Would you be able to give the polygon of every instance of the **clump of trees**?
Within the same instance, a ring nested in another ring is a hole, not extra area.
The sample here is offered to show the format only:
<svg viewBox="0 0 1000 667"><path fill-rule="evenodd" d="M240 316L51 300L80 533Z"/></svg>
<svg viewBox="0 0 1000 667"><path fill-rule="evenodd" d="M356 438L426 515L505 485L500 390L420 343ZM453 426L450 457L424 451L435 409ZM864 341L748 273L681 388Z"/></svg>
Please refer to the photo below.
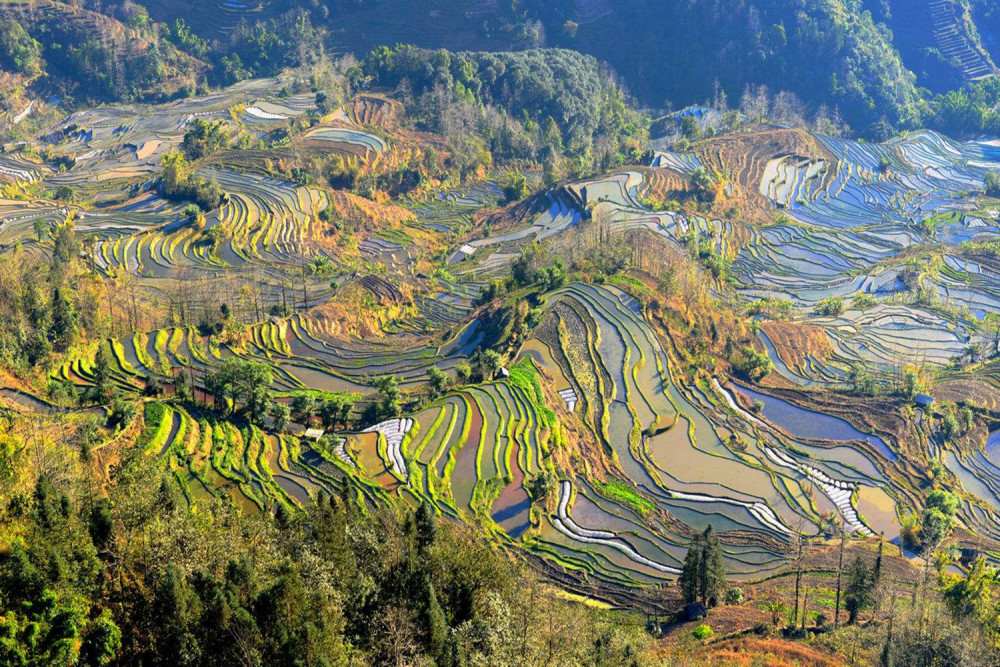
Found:
<svg viewBox="0 0 1000 667"><path fill-rule="evenodd" d="M734 369L744 376L753 381L758 382L765 378L773 369L773 363L766 352L758 352L751 346L747 345L738 349L732 354L731 359Z"/></svg>
<svg viewBox="0 0 1000 667"><path fill-rule="evenodd" d="M1000 197L1000 172L993 170L987 172L984 178L984 190L986 195L993 197Z"/></svg>
<svg viewBox="0 0 1000 667"><path fill-rule="evenodd" d="M242 417L255 424L261 424L272 405L271 387L273 376L269 366L261 362L232 358L226 360L220 369L205 375L205 390L213 398L216 410L221 414L228 417L235 416Z"/></svg>
<svg viewBox="0 0 1000 667"><path fill-rule="evenodd" d="M42 48L40 43L30 35L18 21L13 19L1 19L0 24L0 63L8 70L31 76L40 74L42 65L41 52Z"/></svg>
<svg viewBox="0 0 1000 667"><path fill-rule="evenodd" d="M74 218L70 215L62 222L52 226L45 224L35 228L40 244L51 252L51 262L47 267L32 259L27 253L17 252L8 253L0 264L0 368L23 375L35 368L44 368L53 355L63 353L85 338L106 332L106 324L101 306L104 286L81 257L82 244L77 236Z"/></svg>
<svg viewBox="0 0 1000 667"><path fill-rule="evenodd" d="M723 563L721 545L718 537L710 524L704 532L695 536L689 546L678 581L686 604L701 603L708 607L717 605L726 591L726 580Z"/></svg>
<svg viewBox="0 0 1000 667"><path fill-rule="evenodd" d="M839 316L844 310L844 298L832 296L820 300L815 306L813 312L818 315L825 316Z"/></svg>
<svg viewBox="0 0 1000 667"><path fill-rule="evenodd" d="M224 195L216 183L196 176L183 154L174 152L164 156L162 162L163 166L158 189L159 194L165 198L177 201L191 201L198 205L203 211L209 211L219 206L224 201Z"/></svg>
<svg viewBox="0 0 1000 667"><path fill-rule="evenodd" d="M222 120L208 122L201 118L195 118L190 124L183 138L182 147L187 160L195 160L213 153L228 146L230 138L226 130L226 122Z"/></svg>
<svg viewBox="0 0 1000 667"><path fill-rule="evenodd" d="M540 285L544 291L555 289L563 285L567 276L564 262L560 256L554 256L538 243L534 242L523 247L519 257L512 262L511 269L511 274L514 285L519 286Z"/></svg>

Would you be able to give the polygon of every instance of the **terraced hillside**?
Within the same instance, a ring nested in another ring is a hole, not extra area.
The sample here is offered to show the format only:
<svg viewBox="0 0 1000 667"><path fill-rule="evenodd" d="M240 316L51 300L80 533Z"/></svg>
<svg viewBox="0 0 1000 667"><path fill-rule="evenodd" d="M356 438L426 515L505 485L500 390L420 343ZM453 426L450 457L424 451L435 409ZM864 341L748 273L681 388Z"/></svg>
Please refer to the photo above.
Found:
<svg viewBox="0 0 1000 667"><path fill-rule="evenodd" d="M530 197L504 205L510 174L498 169L441 180L431 168L400 195L378 185L429 165L428 144L450 156L447 141L407 130L396 103L368 91L335 109L321 110L315 95L286 81L261 80L166 105L106 107L75 113L33 139L62 165L25 148L1 155L0 252L16 260L58 258L70 230L85 239L77 248L91 279L107 288L106 311L124 325L99 345L71 347L47 375L51 396L41 397L26 381L5 388L0 398L12 411L58 413L73 395L96 415L108 396L143 398L142 409L118 438L138 442L191 506L230 501L244 513L298 511L322 495L339 495L366 507L426 505L442 517L476 527L570 588L628 602L647 587L677 578L691 537L711 526L721 539L726 572L735 579L758 580L784 571L801 539L821 542L843 527L858 541L882 537L904 546L910 511L924 502L928 469L941 468L934 483L957 492L963 536L1000 544L1000 481L990 428L1000 402L993 320L998 309L997 201L980 195L987 172L1000 168L1000 153L992 140L957 142L928 131L873 145L766 126L701 142L689 152L649 152L649 162L543 188L534 172ZM180 151L189 151L198 118L229 133L226 147L188 158L182 176L216 187L221 195L204 209L166 196L162 181ZM692 175L710 172L716 198L699 203ZM109 466L121 441L98 450ZM76 195L71 202L54 194L65 186ZM904 390L906 368L920 384ZM675 195L684 203L653 205Z"/></svg>

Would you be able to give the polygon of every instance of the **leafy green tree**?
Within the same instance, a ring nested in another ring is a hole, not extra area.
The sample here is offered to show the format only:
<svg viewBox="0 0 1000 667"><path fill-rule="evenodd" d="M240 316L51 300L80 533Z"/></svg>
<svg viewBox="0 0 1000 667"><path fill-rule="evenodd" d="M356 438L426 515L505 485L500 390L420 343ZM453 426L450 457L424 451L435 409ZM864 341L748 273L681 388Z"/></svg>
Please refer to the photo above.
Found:
<svg viewBox="0 0 1000 667"><path fill-rule="evenodd" d="M858 364L853 364L848 375L848 381L852 388L853 394L860 395L871 396L877 394L877 384L873 375L862 366Z"/></svg>
<svg viewBox="0 0 1000 667"><path fill-rule="evenodd" d="M692 186L695 193L701 201L708 201L713 197L716 184L714 179L707 169L699 165L690 175Z"/></svg>
<svg viewBox="0 0 1000 667"><path fill-rule="evenodd" d="M732 358L732 362L735 369L751 380L758 382L771 373L773 369L773 364L766 352L758 352L750 346L744 346L741 350L737 351Z"/></svg>
<svg viewBox="0 0 1000 667"><path fill-rule="evenodd" d="M933 552L950 533L953 527L958 505L958 498L950 492L935 489L928 496L922 518L920 532L920 542L925 553Z"/></svg>
<svg viewBox="0 0 1000 667"><path fill-rule="evenodd" d="M351 412L354 408L355 398L353 394L340 393L336 393L331 395L319 405L317 413L325 429L330 430L335 430L338 424L346 426Z"/></svg>
<svg viewBox="0 0 1000 667"><path fill-rule="evenodd" d="M226 121L218 120L210 122L200 118L195 118L189 125L182 142L182 147L186 156L190 160L195 160L206 156L226 147L230 141L226 128Z"/></svg>
<svg viewBox="0 0 1000 667"><path fill-rule="evenodd" d="M494 380L502 365L503 359L501 355L494 350L485 350L477 349L470 359L471 375L470 379L474 382L488 382Z"/></svg>
<svg viewBox="0 0 1000 667"><path fill-rule="evenodd" d="M269 407L268 414L272 420L273 428L277 431L284 431L290 422L291 418L291 411L288 405L278 401L273 401Z"/></svg>
<svg viewBox="0 0 1000 667"><path fill-rule="evenodd" d="M449 383L449 379L446 373L436 366L431 366L427 371L429 392L431 398L435 399L444 394L447 389Z"/></svg>
<svg viewBox="0 0 1000 667"><path fill-rule="evenodd" d="M121 632L112 619L110 611L105 609L97 619L90 622L86 633L81 644L79 656L81 664L90 667L104 667L113 663L121 647Z"/></svg>
<svg viewBox="0 0 1000 667"><path fill-rule="evenodd" d="M503 184L504 195L507 202L512 202L519 201L528 195L529 190L526 177L520 171L514 170L508 174Z"/></svg>
<svg viewBox="0 0 1000 667"><path fill-rule="evenodd" d="M135 404L120 393L115 393L112 397L110 404L110 411L107 424L109 428L115 429L123 426L129 422L135 417L136 411Z"/></svg>
<svg viewBox="0 0 1000 667"><path fill-rule="evenodd" d="M399 378L394 375L384 375L372 379L371 384L377 391L376 399L372 404L374 411L369 417L372 421L379 421L400 416L401 410L402 391L399 386Z"/></svg>
<svg viewBox="0 0 1000 667"><path fill-rule="evenodd" d="M907 400L913 400L916 395L924 390L923 382L919 370L914 368L905 368L903 374L903 393Z"/></svg>
<svg viewBox="0 0 1000 667"><path fill-rule="evenodd" d="M291 403L291 415L297 422L307 426L317 410L317 405L314 397L305 393L301 393L294 396Z"/></svg>
<svg viewBox="0 0 1000 667"><path fill-rule="evenodd" d="M270 389L273 379L270 367L261 362L232 358L226 360L220 370L207 374L205 379L206 389L216 400L216 409L225 414L225 399L231 400L233 411L247 418L252 423L260 425L271 404L271 394Z"/></svg>
<svg viewBox="0 0 1000 667"><path fill-rule="evenodd" d="M814 309L814 313L823 316L838 316L844 311L844 300L840 297L827 297L818 302Z"/></svg>
<svg viewBox="0 0 1000 667"><path fill-rule="evenodd" d="M38 242L41 242L50 236L51 232L51 227L50 223L40 216L33 221L33 231Z"/></svg>
<svg viewBox="0 0 1000 667"><path fill-rule="evenodd" d="M1000 171L991 170L986 173L984 179L984 190L987 195L993 197L1000 197Z"/></svg>
<svg viewBox="0 0 1000 667"><path fill-rule="evenodd" d="M680 128L682 136L689 141L697 141L701 136L701 130L699 121L694 115L686 115L681 118Z"/></svg>
<svg viewBox="0 0 1000 667"><path fill-rule="evenodd" d="M952 409L943 414L941 427L943 436L946 441L950 441L956 438L961 431L959 422Z"/></svg>

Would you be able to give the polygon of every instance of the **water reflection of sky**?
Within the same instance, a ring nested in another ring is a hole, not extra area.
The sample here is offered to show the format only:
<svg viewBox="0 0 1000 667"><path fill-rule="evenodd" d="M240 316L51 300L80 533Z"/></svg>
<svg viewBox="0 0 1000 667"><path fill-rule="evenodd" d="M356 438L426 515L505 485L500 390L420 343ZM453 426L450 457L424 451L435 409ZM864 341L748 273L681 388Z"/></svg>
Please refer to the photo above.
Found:
<svg viewBox="0 0 1000 667"><path fill-rule="evenodd" d="M878 436L861 432L844 419L806 409L776 397L761 393L740 385L733 385L742 393L753 401L760 400L764 406L761 412L766 419L779 426L793 436L811 439L831 441L853 441L860 440L870 443L887 458L894 461L896 457L884 441Z"/></svg>

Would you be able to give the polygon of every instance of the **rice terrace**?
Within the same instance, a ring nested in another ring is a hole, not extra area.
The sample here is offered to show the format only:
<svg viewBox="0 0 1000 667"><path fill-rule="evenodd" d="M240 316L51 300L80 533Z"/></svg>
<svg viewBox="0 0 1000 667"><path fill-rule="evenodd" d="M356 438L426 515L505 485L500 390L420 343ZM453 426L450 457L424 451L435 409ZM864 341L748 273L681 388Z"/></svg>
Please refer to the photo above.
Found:
<svg viewBox="0 0 1000 667"><path fill-rule="evenodd" d="M0 665L1000 665L1000 91L1000 14L983 1L742 0L721 11L709 0L541 3L213 1L74 2L15 0L0 7Z"/></svg>

